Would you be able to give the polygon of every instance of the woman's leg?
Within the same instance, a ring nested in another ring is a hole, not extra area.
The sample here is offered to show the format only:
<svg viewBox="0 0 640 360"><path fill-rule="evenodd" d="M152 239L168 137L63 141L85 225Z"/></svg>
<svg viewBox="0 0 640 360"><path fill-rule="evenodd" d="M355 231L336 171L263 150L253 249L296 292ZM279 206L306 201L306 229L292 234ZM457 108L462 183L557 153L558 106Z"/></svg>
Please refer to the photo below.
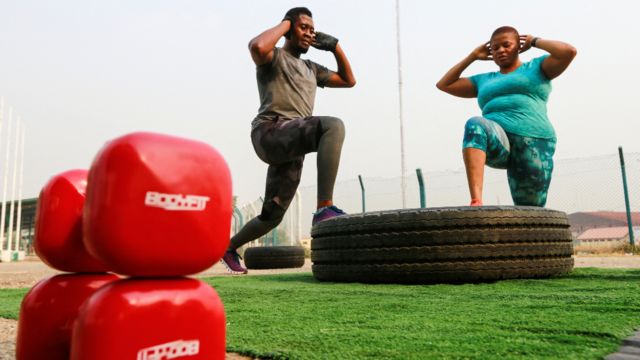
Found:
<svg viewBox="0 0 640 360"><path fill-rule="evenodd" d="M508 134L512 147L512 153L507 172L512 197L515 205L523 205L544 207L546 203L548 191L554 166L553 157L555 151L556 139L549 139L531 138Z"/></svg>
<svg viewBox="0 0 640 360"><path fill-rule="evenodd" d="M471 206L482 205L484 167L486 162L486 152L477 148L469 147L463 149L463 158L465 166L469 190L471 197Z"/></svg>
<svg viewBox="0 0 640 360"><path fill-rule="evenodd" d="M471 206L477 206L482 205L484 166L487 165L496 168L506 168L508 161L510 148L507 136L501 127L496 123L490 120L480 117L473 117L466 122L465 127L465 132L463 142L463 156L471 200Z"/></svg>

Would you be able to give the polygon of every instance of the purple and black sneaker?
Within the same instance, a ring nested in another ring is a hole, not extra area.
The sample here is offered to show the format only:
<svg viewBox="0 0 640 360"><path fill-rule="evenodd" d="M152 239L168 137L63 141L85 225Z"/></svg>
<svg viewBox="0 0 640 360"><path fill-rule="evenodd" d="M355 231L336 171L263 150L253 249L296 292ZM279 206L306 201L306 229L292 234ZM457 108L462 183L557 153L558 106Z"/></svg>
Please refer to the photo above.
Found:
<svg viewBox="0 0 640 360"><path fill-rule="evenodd" d="M229 272L235 274L245 274L248 272L246 268L243 267L240 261L240 255L234 250L229 249L225 253L221 260L220 260L222 264L226 267Z"/></svg>
<svg viewBox="0 0 640 360"><path fill-rule="evenodd" d="M314 214L312 222L312 226L318 223L335 217L347 215L344 211L333 205L327 207L323 207L317 210Z"/></svg>

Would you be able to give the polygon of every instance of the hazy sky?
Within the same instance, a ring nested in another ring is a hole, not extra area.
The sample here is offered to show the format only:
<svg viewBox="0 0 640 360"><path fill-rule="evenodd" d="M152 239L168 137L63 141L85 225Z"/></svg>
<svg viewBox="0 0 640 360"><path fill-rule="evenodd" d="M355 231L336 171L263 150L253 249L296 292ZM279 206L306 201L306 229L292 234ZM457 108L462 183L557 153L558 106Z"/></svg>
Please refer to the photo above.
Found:
<svg viewBox="0 0 640 360"><path fill-rule="evenodd" d="M400 145L398 110L395 1L324 0L320 1L126 0L0 0L0 93L27 125L24 197L34 197L51 175L73 168L88 168L94 155L107 140L134 131L152 131L202 140L216 147L228 160L234 181L234 191L244 203L262 195L266 166L255 156L249 139L250 125L259 105L254 66L246 46L250 38L279 22L289 7L306 6L313 10L316 29L337 36L351 61L358 84L352 89L319 89L314 114L339 116L346 122L347 134L338 180L364 176L388 177L400 175ZM439 1L401 0L401 37L404 86L405 145L407 173L420 166L425 171L462 168L460 144L465 119L480 113L475 99L457 99L437 90L434 84L454 64L487 38L500 25L514 25L521 33L565 41L578 48L578 56L566 73L554 81L548 113L558 135L557 159L615 153L619 144L627 151L640 151L640 83L637 15L640 11L634 1ZM336 64L331 54L312 49L304 56L334 69ZM315 155L308 155L302 185L315 184ZM496 70L493 62L474 63L464 75ZM521 56L526 60L544 53L534 48ZM4 151L6 122L0 147Z"/></svg>

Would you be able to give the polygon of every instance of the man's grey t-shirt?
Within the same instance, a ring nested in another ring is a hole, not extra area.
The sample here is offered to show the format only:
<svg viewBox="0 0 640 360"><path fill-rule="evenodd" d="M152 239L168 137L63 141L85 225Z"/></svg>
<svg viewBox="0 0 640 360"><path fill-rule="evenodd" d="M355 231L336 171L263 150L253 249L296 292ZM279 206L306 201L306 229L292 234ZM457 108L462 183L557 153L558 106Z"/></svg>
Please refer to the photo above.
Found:
<svg viewBox="0 0 640 360"><path fill-rule="evenodd" d="M256 70L258 87L261 104L258 115L252 122L252 129L266 121L273 121L277 118L284 119L293 119L311 116L314 106L316 87L323 87L331 74L330 70L310 60L304 60L295 57L280 48L275 48L272 62L257 66Z"/></svg>

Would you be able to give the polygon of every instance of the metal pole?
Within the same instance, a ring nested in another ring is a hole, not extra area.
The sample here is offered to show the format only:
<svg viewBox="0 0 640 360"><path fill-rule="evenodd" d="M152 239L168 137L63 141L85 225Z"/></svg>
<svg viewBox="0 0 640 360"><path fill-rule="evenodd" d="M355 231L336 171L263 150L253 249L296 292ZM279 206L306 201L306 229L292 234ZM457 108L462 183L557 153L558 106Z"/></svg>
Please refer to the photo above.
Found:
<svg viewBox="0 0 640 360"><path fill-rule="evenodd" d="M365 195L365 190L363 182L361 175L358 175L358 177L360 184L361 190L362 206L362 210L363 214L366 210Z"/></svg>
<svg viewBox="0 0 640 360"><path fill-rule="evenodd" d="M619 153L622 174L624 195L625 199L626 213L628 226L630 246L634 246L635 243L634 238L633 227L630 209L630 205L628 191L624 158L622 146L618 147Z"/></svg>
<svg viewBox="0 0 640 360"><path fill-rule="evenodd" d="M2 261L3 252L4 240L4 219L5 207L3 207L2 210L2 224L0 227L0 261ZM1 141L2 128L4 117L4 97L0 97L0 143ZM4 198L3 200L3 206L4 204ZM4 172L6 175L6 170Z"/></svg>
<svg viewBox="0 0 640 360"><path fill-rule="evenodd" d="M293 211L289 211L288 215L287 213L288 219L288 227L289 245L293 246L294 245L293 238L293 234L294 228L293 223L294 219L293 217L294 215ZM285 239L283 240L286 240L286 236Z"/></svg>
<svg viewBox="0 0 640 360"><path fill-rule="evenodd" d="M0 250L1 254L0 261L10 261L10 254L8 258L5 254L10 253L10 249L7 249L7 252L4 252L5 229L6 213L6 203L8 180L8 171L10 147L10 140L12 121L12 109L10 106L9 111L9 116L7 128L7 142L5 150L5 157L3 177L3 182L2 203L0 212Z"/></svg>
<svg viewBox="0 0 640 360"><path fill-rule="evenodd" d="M424 182L422 172L420 168L417 168L416 171L417 176L419 185L420 203L420 207L425 209L426 205L426 198L425 193Z"/></svg>
<svg viewBox="0 0 640 360"><path fill-rule="evenodd" d="M302 237L302 227L301 223L302 213L301 195L299 191L300 190L296 190L296 196L295 194L297 213L297 219L296 223L297 229L296 231L297 237L296 241L301 241Z"/></svg>
<svg viewBox="0 0 640 360"><path fill-rule="evenodd" d="M400 21L399 0L396 0L396 24L397 46L398 72L398 81L399 103L399 111L401 158L401 183L402 203L402 207L406 208L406 190L405 167L404 137L403 122L403 90L402 67L401 54L400 31Z"/></svg>
<svg viewBox="0 0 640 360"><path fill-rule="evenodd" d="M16 248L18 251L19 256L19 260L23 260L25 253L26 248L23 244L22 237L22 212L23 181L24 163L24 157L25 135L25 125L23 124L21 133L20 146L20 166L19 170L18 191L18 199L17 222L17 243ZM23 245L23 250L24 251L20 251L20 245Z"/></svg>
<svg viewBox="0 0 640 360"><path fill-rule="evenodd" d="M13 261L14 253L13 249L13 236L14 230L15 208L16 188L17 182L18 162L19 140L21 124L20 118L19 116L16 123L16 127L15 134L16 136L13 163L13 169L11 191L11 195L9 215L9 219L8 234L7 238L9 255Z"/></svg>

